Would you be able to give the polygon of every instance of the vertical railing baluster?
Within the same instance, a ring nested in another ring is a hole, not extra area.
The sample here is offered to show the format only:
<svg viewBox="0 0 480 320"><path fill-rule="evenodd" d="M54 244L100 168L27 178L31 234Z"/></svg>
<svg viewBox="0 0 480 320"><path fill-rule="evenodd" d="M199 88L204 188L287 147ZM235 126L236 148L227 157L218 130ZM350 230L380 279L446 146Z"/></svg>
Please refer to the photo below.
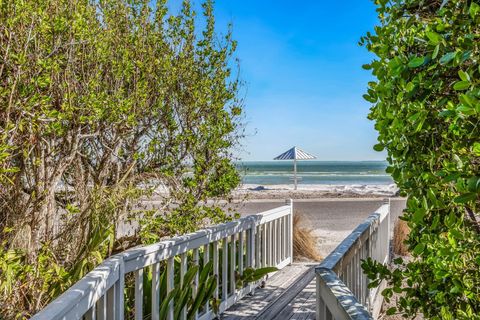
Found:
<svg viewBox="0 0 480 320"><path fill-rule="evenodd" d="M134 303L135 307L135 320L143 320L143 268L142 268L135 271L135 299Z"/></svg>
<svg viewBox="0 0 480 320"><path fill-rule="evenodd" d="M268 247L268 264L269 266L273 266L273 251L274 247L273 234L273 221L270 221L268 224L268 241L267 239Z"/></svg>
<svg viewBox="0 0 480 320"><path fill-rule="evenodd" d="M277 221L277 246L278 244L277 251L277 263L283 262L282 261L282 246L281 227L281 223L282 219L280 217Z"/></svg>
<svg viewBox="0 0 480 320"><path fill-rule="evenodd" d="M356 292L356 296L359 297L361 293L361 282L360 263L360 249L357 249L356 252L355 256L356 262L356 271L357 277Z"/></svg>
<svg viewBox="0 0 480 320"><path fill-rule="evenodd" d="M125 283L124 264L123 259L120 259L118 273L119 271L119 277L116 283L115 284L115 319L118 320L124 320L124 291Z"/></svg>
<svg viewBox="0 0 480 320"><path fill-rule="evenodd" d="M152 320L159 320L160 295L160 263L158 262L152 265L152 316Z"/></svg>
<svg viewBox="0 0 480 320"><path fill-rule="evenodd" d="M205 246L204 244L203 261L203 267L205 267L210 260L210 244L206 244ZM210 311L209 308L209 302L207 301L204 306L204 310L207 315Z"/></svg>
<svg viewBox="0 0 480 320"><path fill-rule="evenodd" d="M353 289L353 272L354 266L352 260L351 260L347 267L348 267L349 277L349 282L348 286L352 291L353 293L352 287Z"/></svg>
<svg viewBox="0 0 480 320"><path fill-rule="evenodd" d="M235 285L236 279L235 275L236 269L236 235L235 233L231 235L231 244L230 265L230 291L232 295L234 295L236 290Z"/></svg>
<svg viewBox="0 0 480 320"><path fill-rule="evenodd" d="M316 314L317 320L324 320L325 318L325 312L326 306L322 296L320 281L320 277L317 273L316 278Z"/></svg>
<svg viewBox="0 0 480 320"><path fill-rule="evenodd" d="M103 296L101 296L97 302L96 312L97 314L97 319L100 320L106 320L107 316L106 315L107 310L106 307L106 298L104 294Z"/></svg>
<svg viewBox="0 0 480 320"><path fill-rule="evenodd" d="M261 234L262 236L261 229L261 225L259 225L254 227L256 232L255 233L255 260L251 267L258 268L262 267L261 266L262 247L261 246L262 242L261 241Z"/></svg>
<svg viewBox="0 0 480 320"><path fill-rule="evenodd" d="M222 241L222 300L226 303L228 295L228 239L226 236Z"/></svg>
<svg viewBox="0 0 480 320"><path fill-rule="evenodd" d="M167 296L174 288L174 257L170 257L167 261L167 272L166 276L167 292ZM169 302L168 307L167 319L169 320L173 320L174 316L174 301L172 298Z"/></svg>
<svg viewBox="0 0 480 320"><path fill-rule="evenodd" d="M257 247L258 243L257 237L258 233L257 232L257 228L255 224L252 224L252 225L248 231L249 237L249 246L251 249L250 253L247 252L247 267L251 267L254 268L257 263L259 258L258 253L259 251Z"/></svg>
<svg viewBox="0 0 480 320"><path fill-rule="evenodd" d="M107 290L106 294L107 316L106 320L114 320L115 318L115 285L113 286Z"/></svg>
<svg viewBox="0 0 480 320"><path fill-rule="evenodd" d="M279 236L280 254L280 262L283 262L285 258L284 253L284 236L283 229L284 221L284 217L282 216L279 220Z"/></svg>
<svg viewBox="0 0 480 320"><path fill-rule="evenodd" d="M220 284L219 271L219 256L218 245L218 241L214 241L212 246L213 254L213 273L217 280L217 285L214 291L214 297L217 301L219 297L219 288Z"/></svg>
<svg viewBox="0 0 480 320"><path fill-rule="evenodd" d="M262 254L262 258L261 256L262 263L262 267L266 267L267 265L267 260L266 262L267 257L267 253L268 247L267 249L268 244L267 237L267 225L266 223L261 225L262 227L262 248L261 246Z"/></svg>
<svg viewBox="0 0 480 320"><path fill-rule="evenodd" d="M359 249L358 256L358 263L357 267L359 275L359 292L357 296L361 304L364 304L363 297L363 274L360 264L361 266L361 261L363 254L364 245L363 242Z"/></svg>
<svg viewBox="0 0 480 320"><path fill-rule="evenodd" d="M187 253L184 253L180 255L180 287L182 288L182 292L183 292L183 288L185 284L184 282L184 278L187 271ZM187 311L185 306L184 308L182 308L180 315L180 319L185 320L187 316Z"/></svg>
<svg viewBox="0 0 480 320"><path fill-rule="evenodd" d="M239 275L243 275L244 257L244 232L242 231L240 231L239 235L239 239L238 244L239 242L238 249L238 269Z"/></svg>
<svg viewBox="0 0 480 320"><path fill-rule="evenodd" d="M87 312L85 315L84 319L87 320L96 320L96 305L94 304Z"/></svg>
<svg viewBox="0 0 480 320"><path fill-rule="evenodd" d="M192 293L192 298L194 298L196 297L198 293L199 283L199 271L197 270L196 274L195 274ZM196 248L194 249L193 250L193 263L195 266L199 266L199 250L200 249ZM198 311L196 311L194 318L197 319L198 317Z"/></svg>
<svg viewBox="0 0 480 320"><path fill-rule="evenodd" d="M362 277L362 289L363 303L364 305L367 304L368 290L367 286L368 284L368 279L364 273L360 263L360 270ZM362 252L363 253L362 260L364 260L366 259L368 255L369 239L367 239L367 241L364 246Z"/></svg>
<svg viewBox="0 0 480 320"><path fill-rule="evenodd" d="M284 248L284 259L286 259L289 257L288 252L289 247L288 236L289 235L288 230L288 216L284 216L283 218L284 222L283 227L284 237L283 235L284 241L283 240Z"/></svg>
<svg viewBox="0 0 480 320"><path fill-rule="evenodd" d="M251 245L253 244L252 239L255 235L253 231L253 228L251 228L246 231L246 267L251 267L253 264L255 253L255 247Z"/></svg>
<svg viewBox="0 0 480 320"><path fill-rule="evenodd" d="M288 220L289 228L289 238L288 236L289 242L289 254L291 264L293 261L293 203L292 199L288 199L286 204L290 206L289 222Z"/></svg>
<svg viewBox="0 0 480 320"><path fill-rule="evenodd" d="M272 221L272 266L276 266L277 264L277 246L278 248L277 241L277 221L276 219Z"/></svg>

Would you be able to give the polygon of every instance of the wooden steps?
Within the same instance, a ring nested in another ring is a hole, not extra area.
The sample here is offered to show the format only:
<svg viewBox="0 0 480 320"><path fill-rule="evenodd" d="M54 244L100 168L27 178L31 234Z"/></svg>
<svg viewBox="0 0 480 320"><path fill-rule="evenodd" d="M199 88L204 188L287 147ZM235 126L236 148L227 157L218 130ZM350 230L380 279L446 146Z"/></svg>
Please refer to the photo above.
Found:
<svg viewBox="0 0 480 320"><path fill-rule="evenodd" d="M260 319L264 320L299 319L315 319L315 283L314 264L293 263L274 274L271 278L267 279L264 287L256 289L253 295L245 297L223 313L222 318L230 320Z"/></svg>

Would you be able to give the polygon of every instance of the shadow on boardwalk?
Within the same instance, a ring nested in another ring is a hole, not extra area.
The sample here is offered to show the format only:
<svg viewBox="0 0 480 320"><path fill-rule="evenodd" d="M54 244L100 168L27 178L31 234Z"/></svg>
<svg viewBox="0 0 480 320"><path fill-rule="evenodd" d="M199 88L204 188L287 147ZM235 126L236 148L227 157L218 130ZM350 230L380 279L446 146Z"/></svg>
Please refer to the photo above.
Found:
<svg viewBox="0 0 480 320"><path fill-rule="evenodd" d="M275 319L279 320L284 319L315 319L315 291L316 289L314 268L315 264L307 263L294 263L276 273L266 281L265 286L256 290L254 294L246 297L239 301L224 313L222 318L230 320L260 319L265 320Z"/></svg>

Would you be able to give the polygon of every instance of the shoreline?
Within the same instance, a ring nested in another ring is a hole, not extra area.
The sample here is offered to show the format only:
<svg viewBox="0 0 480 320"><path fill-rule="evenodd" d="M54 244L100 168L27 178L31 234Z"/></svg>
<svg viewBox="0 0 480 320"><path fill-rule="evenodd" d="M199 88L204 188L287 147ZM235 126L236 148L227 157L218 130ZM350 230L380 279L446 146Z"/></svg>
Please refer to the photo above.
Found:
<svg viewBox="0 0 480 320"><path fill-rule="evenodd" d="M298 185L298 189L294 190L292 185L267 185L245 184L237 188L233 193L233 199L237 200L274 199L285 199L289 198L293 199L340 198L371 198L398 197L398 187L394 184L346 184L342 185L318 184L302 184Z"/></svg>

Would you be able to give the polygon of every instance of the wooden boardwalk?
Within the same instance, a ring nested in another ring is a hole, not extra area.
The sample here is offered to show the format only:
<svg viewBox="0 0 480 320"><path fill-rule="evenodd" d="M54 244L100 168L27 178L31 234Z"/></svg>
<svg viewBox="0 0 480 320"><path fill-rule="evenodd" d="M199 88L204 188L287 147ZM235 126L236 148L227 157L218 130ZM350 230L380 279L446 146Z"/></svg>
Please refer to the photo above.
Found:
<svg viewBox="0 0 480 320"><path fill-rule="evenodd" d="M222 319L234 320L257 319L268 320L275 319L277 320L290 319L300 320L315 319L315 308L316 304L315 293L316 289L314 268L315 264L297 263L293 263L274 274L271 278L267 279L263 288L256 289L253 295L246 296L231 307L222 315Z"/></svg>

